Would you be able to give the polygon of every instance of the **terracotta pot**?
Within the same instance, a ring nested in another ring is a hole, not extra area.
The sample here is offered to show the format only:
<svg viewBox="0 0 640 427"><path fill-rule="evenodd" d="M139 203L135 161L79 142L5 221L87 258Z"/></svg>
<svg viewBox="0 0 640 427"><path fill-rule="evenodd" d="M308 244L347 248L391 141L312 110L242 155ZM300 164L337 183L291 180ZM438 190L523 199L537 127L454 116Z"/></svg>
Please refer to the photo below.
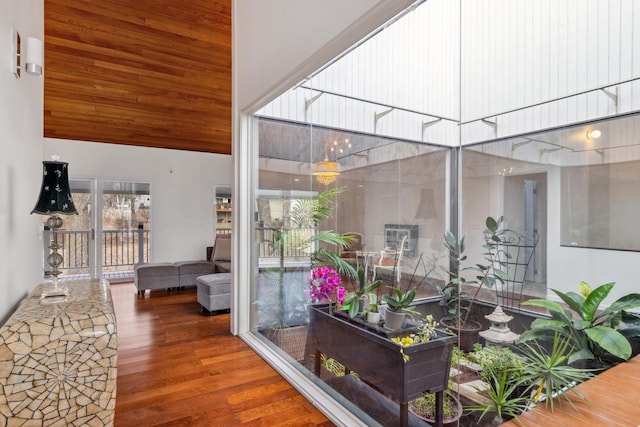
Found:
<svg viewBox="0 0 640 427"><path fill-rule="evenodd" d="M479 342L479 333L483 326L478 321L468 321L467 324L458 328L452 319L444 318L440 320L440 324L458 335L459 342L458 345L460 349L465 352L469 352L473 351L473 345Z"/></svg>

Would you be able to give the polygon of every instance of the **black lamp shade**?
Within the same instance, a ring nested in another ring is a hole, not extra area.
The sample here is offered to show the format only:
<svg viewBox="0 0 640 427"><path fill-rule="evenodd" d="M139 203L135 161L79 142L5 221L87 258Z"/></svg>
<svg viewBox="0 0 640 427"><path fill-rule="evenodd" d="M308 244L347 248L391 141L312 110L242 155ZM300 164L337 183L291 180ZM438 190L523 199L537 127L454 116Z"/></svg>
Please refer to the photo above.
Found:
<svg viewBox="0 0 640 427"><path fill-rule="evenodd" d="M68 163L64 162L48 161L43 161L43 176L41 189L39 197L35 206L31 213L35 213L44 215L55 214L77 214L72 198L68 178Z"/></svg>

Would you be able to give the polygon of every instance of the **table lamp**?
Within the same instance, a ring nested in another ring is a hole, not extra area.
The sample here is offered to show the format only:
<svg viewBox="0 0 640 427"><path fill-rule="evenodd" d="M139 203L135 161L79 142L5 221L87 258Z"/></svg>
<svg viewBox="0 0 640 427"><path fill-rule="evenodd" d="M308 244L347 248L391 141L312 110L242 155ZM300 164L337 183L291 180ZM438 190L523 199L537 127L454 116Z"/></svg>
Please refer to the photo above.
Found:
<svg viewBox="0 0 640 427"><path fill-rule="evenodd" d="M57 243L57 230L63 225L63 221L59 214L78 214L72 199L71 192L68 180L68 163L55 161L43 161L43 175L42 184L39 197L31 214L35 213L43 215L51 215L47 221L47 224L52 232L51 244L49 247L51 252L47 258L47 262L51 267L51 276L53 276L53 288L42 293L44 297L53 297L66 295L66 290L58 288L58 277L61 273L59 268L63 261L63 256L58 251L63 247Z"/></svg>

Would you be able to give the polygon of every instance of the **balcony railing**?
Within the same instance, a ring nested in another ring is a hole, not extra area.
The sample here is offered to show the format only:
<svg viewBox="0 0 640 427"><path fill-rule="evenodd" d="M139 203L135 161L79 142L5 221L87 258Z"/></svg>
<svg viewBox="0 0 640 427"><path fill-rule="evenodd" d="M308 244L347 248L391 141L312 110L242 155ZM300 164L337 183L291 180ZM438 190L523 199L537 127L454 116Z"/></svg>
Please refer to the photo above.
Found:
<svg viewBox="0 0 640 427"><path fill-rule="evenodd" d="M102 232L102 273L117 272L132 272L135 264L142 262L149 262L150 249L149 240L150 229L129 229L125 230L106 230ZM261 265L279 263L281 248L283 253L283 258L287 264L304 262L309 263L311 253L315 250L313 245L309 244L309 240L315 229L309 228L285 230L285 235L281 246L276 237L276 232L271 228L257 227L256 232L256 240L258 244L258 254ZM92 239L92 230L75 231L71 230L62 230L57 232L57 242L62 245L63 264L60 268L65 276L76 275L87 275L90 270L90 246ZM50 252L51 232L45 225L43 244L44 258L45 262L44 269L45 276L49 275L50 268L46 261Z"/></svg>
<svg viewBox="0 0 640 427"><path fill-rule="evenodd" d="M102 272L133 271L134 265L140 262L148 262L150 250L149 241L149 229L128 229L126 230L106 230L102 232ZM89 273L90 265L90 243L92 239L92 230L77 231L71 230L62 230L57 232L57 242L62 245L63 264L59 268L67 275L80 275ZM49 276L50 266L45 262L50 252L49 248L51 240L51 231L45 226L44 235L44 255L45 263L44 268L45 276Z"/></svg>
<svg viewBox="0 0 640 427"><path fill-rule="evenodd" d="M309 243L310 237L317 231L313 228L304 228L288 229L283 231L284 238L279 243L276 229L261 227L256 227L256 240L258 243L258 255L260 264L267 264L278 263L281 258L281 250L286 263L297 262L309 262L311 253L315 250L313 245Z"/></svg>

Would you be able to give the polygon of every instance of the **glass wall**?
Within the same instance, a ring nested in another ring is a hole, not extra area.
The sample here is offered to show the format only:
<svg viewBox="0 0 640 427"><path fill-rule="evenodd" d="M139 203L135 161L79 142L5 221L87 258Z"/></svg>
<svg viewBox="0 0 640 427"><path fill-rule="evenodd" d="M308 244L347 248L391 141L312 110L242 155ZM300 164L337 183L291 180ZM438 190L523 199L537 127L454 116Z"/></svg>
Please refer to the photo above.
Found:
<svg viewBox="0 0 640 427"><path fill-rule="evenodd" d="M418 286L418 298L437 295L435 286L444 282L447 259L443 254L442 239L447 222L448 208L447 189L449 148L440 147L303 124L260 118L258 122L259 136L259 177L255 203L255 264L257 268L251 324L254 331L262 335L283 352L306 368L312 377L314 359L306 347L310 300L308 279L311 275L312 255L318 248L318 244L309 242L310 234L333 231L339 234L357 233L362 236L361 247L349 261L353 267L366 269L367 279L371 282L375 262L382 251L398 249L403 237L407 235L397 271L377 269L376 276L384 282L377 292L380 297L389 294L389 287L397 287L403 290ZM306 225L301 228L297 222L296 209L308 199L335 188L342 189L338 195L331 197L332 214L316 227ZM321 162L336 162L338 174L332 182L320 182L316 173ZM358 289L358 281L342 273L342 284L348 292ZM325 248L340 254L345 250L324 244ZM428 272L428 280L422 280Z"/></svg>
<svg viewBox="0 0 640 427"><path fill-rule="evenodd" d="M483 234L487 217L502 218L502 227L511 231L526 255L525 272L509 273L521 286L517 296L507 303L519 308L521 299L555 296L550 290L574 291L582 279L595 286L616 280L611 300L633 291L640 233L634 215L638 210L640 145L633 137L639 133L640 69L629 57L634 42L618 35L626 33L638 15L617 23L628 5L613 13L609 2L599 1L597 10L583 10L577 5L543 5L533 1L527 10L504 0L489 8L485 2L448 2L435 0L421 3L263 108L251 119L257 147L253 235L250 329L308 378L315 380L316 361L332 372L336 365L329 359L316 360L307 342L310 298L308 291L314 255L320 248L345 251L310 241L310 237L329 231L361 235L361 246L348 258L354 268L364 267L371 281L375 264L388 252L396 251L397 268L375 271L384 282L377 295L389 294L391 286L406 290L420 282L417 299L422 310L439 318L445 315L437 288L448 281L449 253L443 244L446 229L465 239L465 267L484 262ZM309 200L337 187L341 192L331 197L331 216L317 224L296 225L296 212ZM381 421L368 408L358 407L324 379L315 382L370 425ZM484 315L503 302L500 285L477 294L485 309L475 317L489 327ZM577 66L592 56L587 46L599 46L594 73ZM595 32L581 26L598 15L608 17ZM342 285L353 291L358 285L352 276L341 274ZM473 285L459 290L476 292Z"/></svg>
<svg viewBox="0 0 640 427"><path fill-rule="evenodd" d="M552 296L551 289L574 290L582 279L596 285L617 281L616 292L620 296L633 291L633 275L627 267L617 268L625 260L640 260L638 253L639 230L633 218L639 207L640 182L637 165L640 152L640 146L633 136L637 132L640 120L636 115L561 128L520 137L466 147L462 156L462 215L463 233L476 237L486 215L505 216L505 226L525 235L539 236L524 293L532 296L543 297ZM471 247L479 247L476 241Z"/></svg>

